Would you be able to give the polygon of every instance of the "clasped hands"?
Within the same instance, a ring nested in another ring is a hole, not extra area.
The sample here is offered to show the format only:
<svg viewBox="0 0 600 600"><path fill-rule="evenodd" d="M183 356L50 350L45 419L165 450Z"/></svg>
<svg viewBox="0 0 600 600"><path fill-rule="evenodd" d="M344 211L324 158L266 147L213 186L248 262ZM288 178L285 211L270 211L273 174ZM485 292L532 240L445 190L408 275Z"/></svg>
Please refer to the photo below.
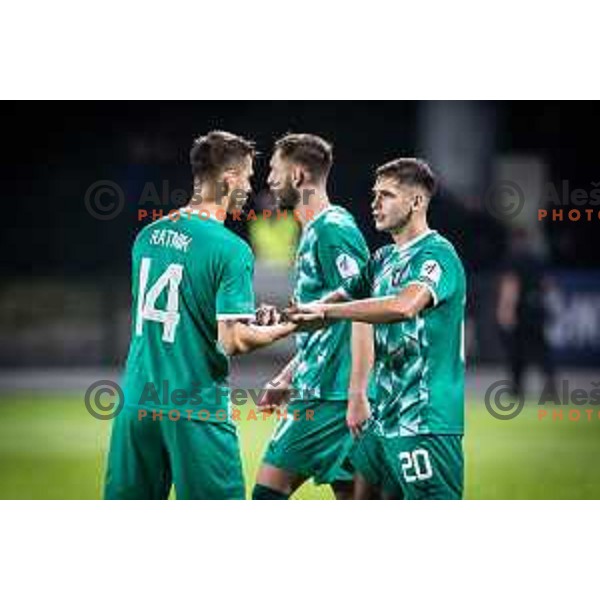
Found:
<svg viewBox="0 0 600 600"><path fill-rule="evenodd" d="M293 302L286 308L281 310L272 305L265 304L261 304L256 311L255 320L256 324L262 326L276 325L282 323L286 323L290 322L296 325L296 331L314 331L322 328L327 325L323 305L318 303L298 304Z"/></svg>

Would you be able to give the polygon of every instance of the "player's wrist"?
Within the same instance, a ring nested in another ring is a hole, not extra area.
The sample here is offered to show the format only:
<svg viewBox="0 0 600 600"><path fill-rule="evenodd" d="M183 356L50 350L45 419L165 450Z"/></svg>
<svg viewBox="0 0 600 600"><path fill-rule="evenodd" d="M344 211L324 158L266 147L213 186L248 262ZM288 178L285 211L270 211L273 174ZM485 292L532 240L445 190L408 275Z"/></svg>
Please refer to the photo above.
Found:
<svg viewBox="0 0 600 600"><path fill-rule="evenodd" d="M320 311L319 313L323 321L327 321L328 317L331 315L333 306L328 304L324 304L320 306Z"/></svg>
<svg viewBox="0 0 600 600"><path fill-rule="evenodd" d="M356 404L368 404L368 399L366 389L349 389L348 394L348 399L349 403Z"/></svg>
<svg viewBox="0 0 600 600"><path fill-rule="evenodd" d="M277 327L276 335L276 339L280 338L285 337L291 333L293 333L297 328L297 324L291 321L290 321L274 326Z"/></svg>

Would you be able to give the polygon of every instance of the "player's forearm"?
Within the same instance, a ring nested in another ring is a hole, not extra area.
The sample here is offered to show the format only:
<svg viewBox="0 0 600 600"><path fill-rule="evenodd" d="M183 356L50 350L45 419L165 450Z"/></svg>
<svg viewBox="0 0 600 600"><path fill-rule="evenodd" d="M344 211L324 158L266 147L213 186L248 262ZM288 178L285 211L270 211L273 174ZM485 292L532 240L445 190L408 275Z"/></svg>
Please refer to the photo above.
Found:
<svg viewBox="0 0 600 600"><path fill-rule="evenodd" d="M338 289L328 294L320 299L319 303L328 304L333 304L342 302L346 302L348 300L348 296L340 289Z"/></svg>
<svg viewBox="0 0 600 600"><path fill-rule="evenodd" d="M270 326L242 325L238 330L236 343L237 349L237 353L246 353L262 347L267 346L287 336L296 329L296 325L292 323L284 323Z"/></svg>
<svg viewBox="0 0 600 600"><path fill-rule="evenodd" d="M280 389L283 388L288 388L291 384L293 378L294 372L296 365L296 355L284 366L284 368L280 371L271 379L271 383L275 385Z"/></svg>
<svg viewBox="0 0 600 600"><path fill-rule="evenodd" d="M368 299L336 304L321 305L317 309L326 320L349 320L375 324L384 324L413 319L419 312L431 304L434 300L430 288L420 283L415 283L407 286L398 295L372 299Z"/></svg>
<svg viewBox="0 0 600 600"><path fill-rule="evenodd" d="M352 324L351 352L352 358L352 367L349 388L349 401L363 397L366 390L369 374L373 364L374 357L373 338L373 334L371 324L356 322Z"/></svg>
<svg viewBox="0 0 600 600"><path fill-rule="evenodd" d="M391 323L414 318L418 312L418 308L416 304L402 301L399 297L388 297L384 298L361 300L338 304L325 304L321 306L323 316L328 320L349 320L372 324L382 324Z"/></svg>
<svg viewBox="0 0 600 600"><path fill-rule="evenodd" d="M287 364L277 378L289 386L293 380L294 374L297 364L297 358L295 355Z"/></svg>

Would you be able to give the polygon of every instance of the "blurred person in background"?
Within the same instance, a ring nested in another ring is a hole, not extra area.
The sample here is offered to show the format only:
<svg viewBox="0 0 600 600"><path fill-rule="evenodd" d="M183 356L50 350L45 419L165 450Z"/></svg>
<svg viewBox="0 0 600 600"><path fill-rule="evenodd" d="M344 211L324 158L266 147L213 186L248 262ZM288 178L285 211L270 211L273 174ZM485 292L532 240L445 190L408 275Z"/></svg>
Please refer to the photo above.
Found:
<svg viewBox="0 0 600 600"><path fill-rule="evenodd" d="M496 316L506 350L514 395L520 398L524 392L524 378L526 369L531 362L539 365L545 378L544 394L556 396L555 367L545 332L548 315L545 303L545 296L552 284L546 273L546 266L543 260L533 252L526 229L518 228L511 233L509 252L500 279Z"/></svg>
<svg viewBox="0 0 600 600"><path fill-rule="evenodd" d="M257 220L249 220L248 226L250 242L255 254L258 268L263 265L272 268L280 269L286 271L293 262L298 239L300 226L295 218L283 218L278 212L273 196L267 192L257 194L256 203Z"/></svg>

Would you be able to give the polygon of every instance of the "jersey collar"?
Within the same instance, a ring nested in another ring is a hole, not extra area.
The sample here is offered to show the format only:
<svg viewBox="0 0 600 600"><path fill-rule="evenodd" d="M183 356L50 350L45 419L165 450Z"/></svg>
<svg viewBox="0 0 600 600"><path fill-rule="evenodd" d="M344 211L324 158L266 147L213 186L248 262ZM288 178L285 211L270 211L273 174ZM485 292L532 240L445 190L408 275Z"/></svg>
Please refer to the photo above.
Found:
<svg viewBox="0 0 600 600"><path fill-rule="evenodd" d="M187 207L183 207L179 209L179 212L195 213L198 217L200 217L200 213L202 209L191 209ZM224 225L225 221L217 218L216 216L209 212L209 216L208 219L200 219L203 220L211 220L221 224Z"/></svg>
<svg viewBox="0 0 600 600"><path fill-rule="evenodd" d="M323 209L318 215L309 221L307 223L305 227L305 231L309 229L310 227L324 215L329 212L338 208L338 206L333 204L330 204L327 208Z"/></svg>
<svg viewBox="0 0 600 600"><path fill-rule="evenodd" d="M436 233L436 231L432 229L428 229L428 230L419 235L405 243L396 247L400 251L404 251L418 243L425 238L434 233Z"/></svg>

